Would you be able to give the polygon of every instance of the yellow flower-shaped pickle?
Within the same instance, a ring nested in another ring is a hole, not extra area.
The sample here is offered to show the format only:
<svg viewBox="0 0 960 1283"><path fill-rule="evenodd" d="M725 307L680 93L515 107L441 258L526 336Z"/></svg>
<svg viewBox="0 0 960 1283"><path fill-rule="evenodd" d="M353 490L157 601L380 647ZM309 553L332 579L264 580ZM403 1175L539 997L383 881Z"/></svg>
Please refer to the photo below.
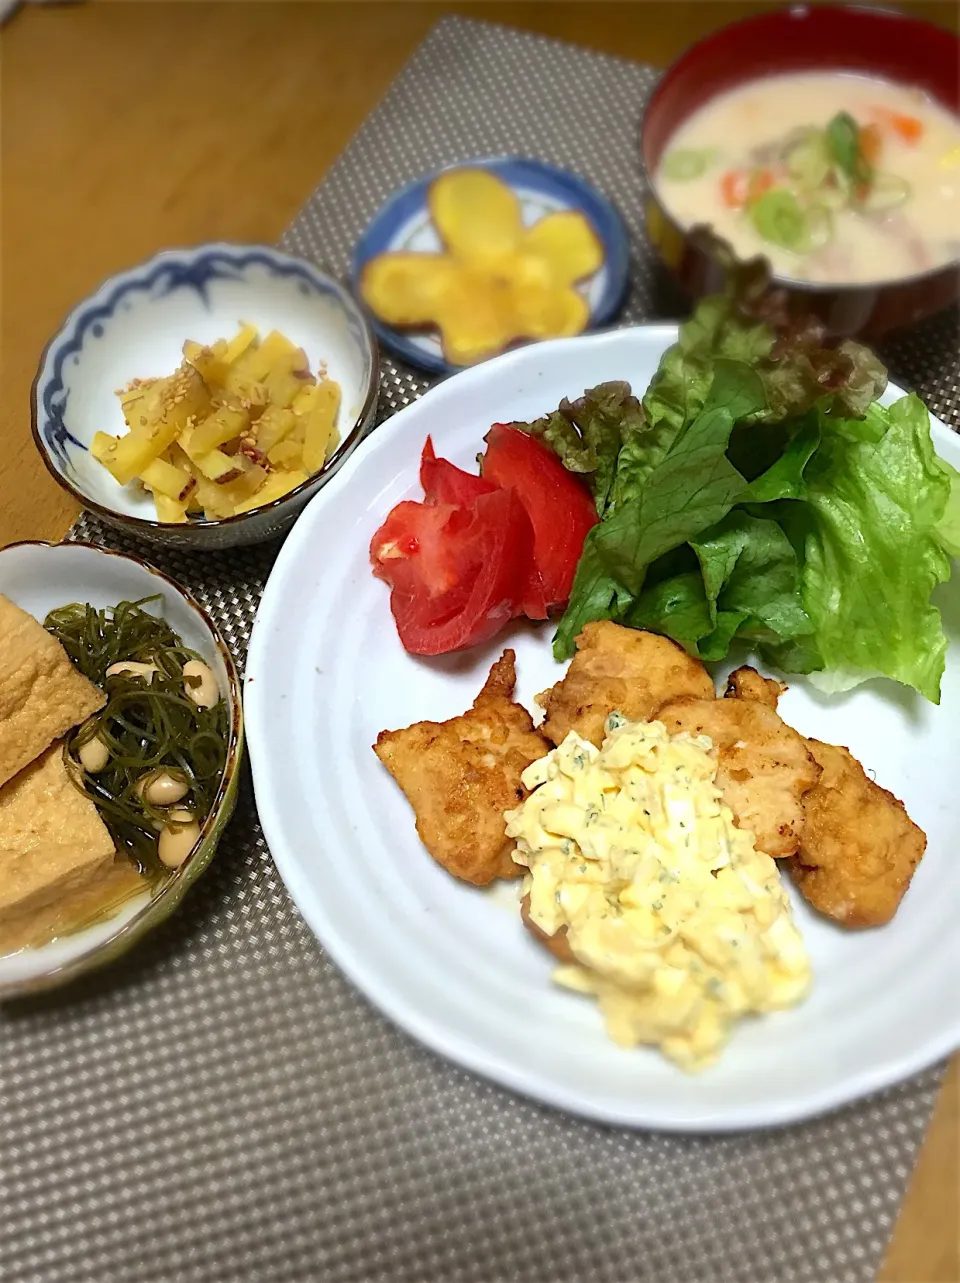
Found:
<svg viewBox="0 0 960 1283"><path fill-rule="evenodd" d="M511 295L518 336L536 339L571 336L581 332L585 327L589 318L589 307L585 299L572 288L552 285L539 285L528 282L511 286Z"/></svg>
<svg viewBox="0 0 960 1283"><path fill-rule="evenodd" d="M374 313L387 324L404 327L434 323L440 302L453 276L461 269L449 255L431 253L391 252L375 256L365 265L360 278L361 296Z"/></svg>
<svg viewBox="0 0 960 1283"><path fill-rule="evenodd" d="M463 265L448 283L436 313L436 320L440 330L444 358L453 365L471 365L504 348L517 334L510 282L478 267Z"/></svg>
<svg viewBox="0 0 960 1283"><path fill-rule="evenodd" d="M600 241L586 217L578 211L566 210L548 214L526 231L521 248L526 255L535 256L547 265L554 283L559 286L569 286L594 274L603 264L603 250Z"/></svg>
<svg viewBox="0 0 960 1283"><path fill-rule="evenodd" d="M462 168L441 173L430 186L428 193L428 208L437 231L449 252L464 262L478 264L495 260L517 248L524 232L519 201L514 191L489 171L481 168Z"/></svg>
<svg viewBox="0 0 960 1283"><path fill-rule="evenodd" d="M455 365L470 365L495 354L517 340L565 336L582 332L589 319L589 306L573 285L596 272L603 263L602 245L587 218L576 210L551 213L525 229L517 194L493 174L479 167L445 171L430 185L428 206L445 251L438 254L403 252L387 253L370 260L360 276L360 294L376 316L388 324L403 327L437 326L445 359Z"/></svg>

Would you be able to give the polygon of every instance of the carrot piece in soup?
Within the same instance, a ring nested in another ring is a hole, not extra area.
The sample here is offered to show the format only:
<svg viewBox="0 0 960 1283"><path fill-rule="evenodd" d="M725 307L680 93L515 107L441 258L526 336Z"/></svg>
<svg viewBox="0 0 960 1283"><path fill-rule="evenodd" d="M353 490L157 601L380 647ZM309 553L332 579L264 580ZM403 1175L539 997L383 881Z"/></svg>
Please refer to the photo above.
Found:
<svg viewBox="0 0 960 1283"><path fill-rule="evenodd" d="M895 133L905 142L911 145L916 145L923 136L925 129L922 120L912 115L894 112L885 108L879 107L874 109L874 114L878 121Z"/></svg>
<svg viewBox="0 0 960 1283"><path fill-rule="evenodd" d="M755 202L775 185L774 173L768 168L760 168L755 170L750 174L747 184L746 203L751 204Z"/></svg>
<svg viewBox="0 0 960 1283"><path fill-rule="evenodd" d="M724 173L720 179L720 194L725 205L729 208L740 208L746 203L748 187L748 175L746 171L740 170L731 170Z"/></svg>
<svg viewBox="0 0 960 1283"><path fill-rule="evenodd" d="M882 149L882 132L876 122L859 128L859 144L860 152L870 165L877 165Z"/></svg>

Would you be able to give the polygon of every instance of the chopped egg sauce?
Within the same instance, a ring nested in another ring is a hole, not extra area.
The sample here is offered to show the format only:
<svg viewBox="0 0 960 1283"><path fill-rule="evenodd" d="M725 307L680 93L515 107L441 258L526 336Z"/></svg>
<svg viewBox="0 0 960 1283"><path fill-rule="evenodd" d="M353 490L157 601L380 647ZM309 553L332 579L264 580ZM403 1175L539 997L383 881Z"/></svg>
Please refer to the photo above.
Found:
<svg viewBox="0 0 960 1283"><path fill-rule="evenodd" d="M530 871L525 881L532 922L550 936L563 928L577 964L559 966L554 979L563 986L596 997L612 1040L627 1048L650 1043L687 1071L698 1071L718 1058L740 1016L792 1007L808 993L812 971L773 858L755 848L752 833L737 828L715 782L717 762L709 737L671 736L659 722L629 722L614 712L607 721L607 736L600 750L571 731L562 744L524 771L523 782L532 795L507 815L507 835L517 841L513 859Z"/></svg>

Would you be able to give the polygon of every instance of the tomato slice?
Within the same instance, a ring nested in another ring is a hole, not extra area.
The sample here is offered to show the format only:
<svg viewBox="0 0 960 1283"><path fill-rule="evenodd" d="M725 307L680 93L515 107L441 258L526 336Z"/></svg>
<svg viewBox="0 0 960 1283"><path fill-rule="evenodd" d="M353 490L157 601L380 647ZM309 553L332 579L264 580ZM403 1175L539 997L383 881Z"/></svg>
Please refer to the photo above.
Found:
<svg viewBox="0 0 960 1283"><path fill-rule="evenodd" d="M465 472L448 461L436 456L431 437L427 437L421 457L420 478L427 504L468 504L481 495L489 494L498 489L497 485L481 476ZM527 586L521 604L521 613L534 620L546 620L548 613L541 577L535 563L531 560Z"/></svg>
<svg viewBox="0 0 960 1283"><path fill-rule="evenodd" d="M528 618L535 621L547 620L549 614L547 601L541 574L534 561L531 547L531 563L519 611Z"/></svg>
<svg viewBox="0 0 960 1283"><path fill-rule="evenodd" d="M566 605L586 534L598 519L594 501L586 487L565 469L557 456L535 438L508 424L495 424L485 438L487 446L481 462L483 479L516 492L531 522L534 538L534 562L540 577L543 598L548 609Z"/></svg>
<svg viewBox="0 0 960 1283"><path fill-rule="evenodd" d="M418 592L426 599L439 598L457 588L463 577L463 536L470 523L469 514L456 505L428 505L412 501L403 501L394 507L371 541L370 556L375 575L391 585Z"/></svg>
<svg viewBox="0 0 960 1283"><path fill-rule="evenodd" d="M488 640L522 612L533 558L533 531L523 506L514 491L495 488L477 496L469 507L401 502L390 514L370 545L374 572L391 585L391 608L402 644L412 654L437 655L474 646Z"/></svg>
<svg viewBox="0 0 960 1283"><path fill-rule="evenodd" d="M428 436L423 447L420 469L420 479L426 503L469 505L476 497L493 492L497 486L478 475L467 473L450 462L436 456L431 438Z"/></svg>

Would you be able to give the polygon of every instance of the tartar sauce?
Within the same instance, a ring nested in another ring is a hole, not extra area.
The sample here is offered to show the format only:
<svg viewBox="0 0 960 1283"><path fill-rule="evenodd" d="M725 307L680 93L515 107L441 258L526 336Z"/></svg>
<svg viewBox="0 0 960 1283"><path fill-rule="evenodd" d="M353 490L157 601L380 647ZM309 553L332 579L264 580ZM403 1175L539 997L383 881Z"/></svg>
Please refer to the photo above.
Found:
<svg viewBox="0 0 960 1283"><path fill-rule="evenodd" d="M607 721L607 736L600 750L571 731L561 745L526 769L522 782L532 793L520 807L506 813L507 835L517 840L513 860L530 870L525 882L532 921L550 936L564 927L576 964L560 966L554 975L557 983L597 998L610 1037L623 1047L652 1044L687 1071L699 1070L718 1058L738 1017L790 1007L805 997L811 982L811 968L774 860L755 848L753 834L736 827L715 783L717 763L710 738L683 734L672 737L659 722L629 722L614 712Z"/></svg>

